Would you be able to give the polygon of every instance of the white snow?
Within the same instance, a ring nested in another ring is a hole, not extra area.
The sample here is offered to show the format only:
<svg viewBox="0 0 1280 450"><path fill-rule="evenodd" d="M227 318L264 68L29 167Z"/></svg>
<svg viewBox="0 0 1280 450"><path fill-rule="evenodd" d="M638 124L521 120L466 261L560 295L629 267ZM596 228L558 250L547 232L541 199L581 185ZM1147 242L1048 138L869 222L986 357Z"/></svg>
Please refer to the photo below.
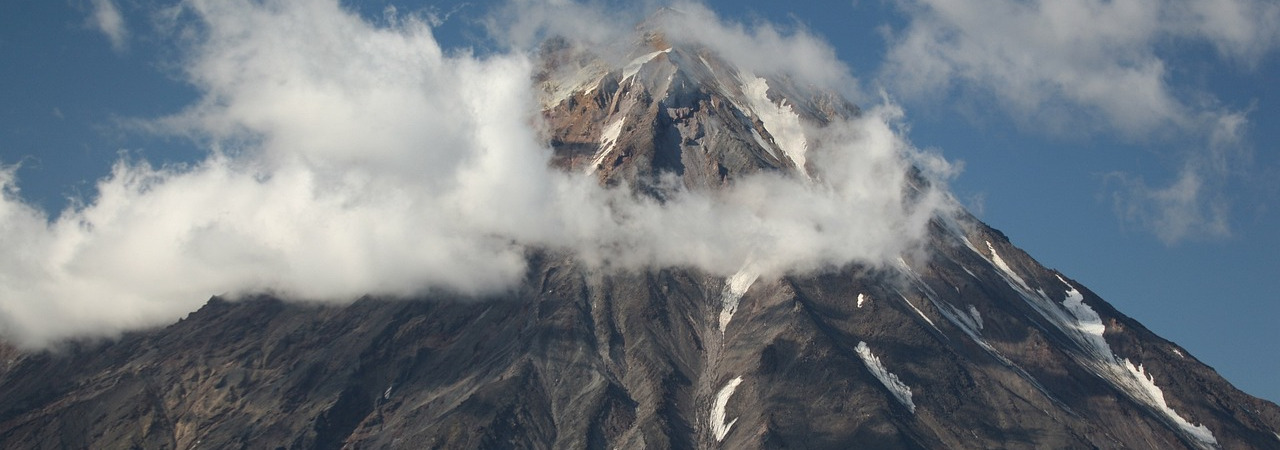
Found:
<svg viewBox="0 0 1280 450"><path fill-rule="evenodd" d="M775 104L767 97L768 85L765 79L753 76L743 83L742 90L750 106L780 149L791 159L801 174L808 176L805 166L806 160L807 143L799 116L784 99L780 104Z"/></svg>
<svg viewBox="0 0 1280 450"><path fill-rule="evenodd" d="M883 365L877 356L873 354L865 342L859 342L856 348L856 351L871 373L893 394L896 399L914 414L915 406L912 400L912 393L911 389L900 381L896 375L888 371Z"/></svg>
<svg viewBox="0 0 1280 450"><path fill-rule="evenodd" d="M945 301L907 264L903 258L898 259L904 274L908 276L915 286L936 309L942 316L955 325L975 342L985 351L1034 386L1048 398L1068 409L1070 408L1063 404L1034 377L1012 361L1006 357L984 340L980 333L982 319L974 307L970 306L968 312L962 310ZM967 238L961 237L974 253L987 258L969 242ZM1013 282L1009 281L1010 286L1014 286Z"/></svg>
<svg viewBox="0 0 1280 450"><path fill-rule="evenodd" d="M1082 337L1093 349L1099 355L1105 356L1112 354L1110 349L1104 338L1105 326L1095 311L1083 302L1083 296L1074 287L1059 276L1058 280L1068 286L1069 290L1065 292L1065 298L1061 304L1076 320L1069 325L1080 332Z"/></svg>
<svg viewBox="0 0 1280 450"><path fill-rule="evenodd" d="M394 388L394 383L393 383L388 386L384 392L383 397L384 400L389 399L390 396L392 392L393 386Z"/></svg>
<svg viewBox="0 0 1280 450"><path fill-rule="evenodd" d="M864 302L869 300L869 298L864 294L860 293L857 297L857 305L856 303L857 308L862 308Z"/></svg>
<svg viewBox="0 0 1280 450"><path fill-rule="evenodd" d="M1011 268L998 254L992 245L989 241L984 241L991 253L991 262L998 268L1011 278L1017 282L1020 286L1029 291L1030 289L1029 285L1018 275Z"/></svg>
<svg viewBox="0 0 1280 450"><path fill-rule="evenodd" d="M614 147L621 132L625 121L625 116L623 116L603 128L599 140L601 146L591 163L587 168L587 173L593 173L606 157Z"/></svg>
<svg viewBox="0 0 1280 450"><path fill-rule="evenodd" d="M1218 443L1212 433L1204 425L1193 425L1167 406L1162 390L1154 384L1154 378L1146 374L1142 365L1134 366L1126 357L1123 361L1124 366L1133 376L1147 398L1148 403L1157 408L1178 425L1183 431L1208 447L1218 447Z"/></svg>
<svg viewBox="0 0 1280 450"><path fill-rule="evenodd" d="M722 441L732 427L736 423L737 417L725 424L725 419L727 403L738 386L744 380L740 375L727 383L718 393L710 414L710 420L713 430L717 442Z"/></svg>
<svg viewBox="0 0 1280 450"><path fill-rule="evenodd" d="M1085 354L1077 356L1082 363L1136 400L1146 404L1159 411L1183 432L1205 448L1218 448L1217 441L1209 430L1202 425L1193 425L1167 406L1162 392L1141 366L1136 367L1127 359L1122 359L1113 352L1104 337L1106 327L1097 312L1084 302L1084 297L1076 288L1060 276L1056 277L1067 287L1062 304L1055 304L1042 289L1032 290L996 253L991 243L986 242L992 254L990 261L1007 275L1007 281L1028 303L1055 326L1080 345Z"/></svg>
<svg viewBox="0 0 1280 450"><path fill-rule="evenodd" d="M670 48L653 52L652 52L634 59L624 68L623 73L622 82L636 75L643 66L645 64L657 57L658 55L670 52Z"/></svg>
<svg viewBox="0 0 1280 450"><path fill-rule="evenodd" d="M741 298L758 277L759 273L753 270L749 264L727 280L722 295L722 310L719 317L719 328L722 334L726 329L728 324L736 312Z"/></svg>
<svg viewBox="0 0 1280 450"><path fill-rule="evenodd" d="M910 299L906 298L906 295L901 295L902 299L906 300L906 304L912 308L910 309L915 309L915 314L920 314L920 318L923 318L924 322L929 322L929 326L932 326L934 330L938 330L939 333L943 331L938 329L938 324L933 322L929 316L925 316L924 311L920 311L920 308L915 308L915 303L911 303Z"/></svg>
<svg viewBox="0 0 1280 450"><path fill-rule="evenodd" d="M906 303L922 318L942 336L945 337L945 336L932 320L928 317L917 307L900 291L896 291L900 298ZM900 257L898 259L899 265L904 274L908 275L914 281L922 285L923 283L913 268L906 262L904 258Z"/></svg>
<svg viewBox="0 0 1280 450"><path fill-rule="evenodd" d="M972 305L968 305L968 312L970 316L973 320L975 324L977 329L980 330L984 328L983 320L978 310Z"/></svg>
<svg viewBox="0 0 1280 450"><path fill-rule="evenodd" d="M899 293L899 295L912 309L932 327L941 334L941 331L932 320L928 317L918 308L903 294Z"/></svg>
<svg viewBox="0 0 1280 450"><path fill-rule="evenodd" d="M1178 349L1176 348L1174 348L1172 349L1173 353L1174 353L1181 358L1185 358L1185 354Z"/></svg>
<svg viewBox="0 0 1280 450"><path fill-rule="evenodd" d="M780 159L774 149L772 145L768 144L755 128L752 128L751 131L753 137L757 144L772 156L776 159Z"/></svg>
<svg viewBox="0 0 1280 450"><path fill-rule="evenodd" d="M600 63L594 63L576 71L567 78L555 80L547 83L546 87L548 94L542 101L543 108L547 109L558 105L578 92L583 92L588 94L596 89L602 79L609 71L605 65Z"/></svg>

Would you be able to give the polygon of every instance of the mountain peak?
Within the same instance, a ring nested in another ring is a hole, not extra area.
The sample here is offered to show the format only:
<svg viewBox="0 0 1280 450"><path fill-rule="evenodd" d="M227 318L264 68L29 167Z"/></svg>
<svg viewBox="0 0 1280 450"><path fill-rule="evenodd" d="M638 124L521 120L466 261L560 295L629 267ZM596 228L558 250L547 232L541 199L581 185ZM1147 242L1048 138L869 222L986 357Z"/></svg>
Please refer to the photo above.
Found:
<svg viewBox="0 0 1280 450"><path fill-rule="evenodd" d="M806 157L809 143L805 136L806 128L822 126L832 121L857 115L857 108L834 93L811 86L800 86L784 77L766 78L740 69L697 43L671 42L659 28L642 24L636 43L622 63L557 40L543 50L543 68L536 77L542 88L542 110L550 125L552 146L557 150L555 164L567 170L587 172L609 186L623 182L636 186L653 185L664 173L678 176L686 188L714 188L728 183L735 177L761 171L775 171L801 177L811 176Z"/></svg>

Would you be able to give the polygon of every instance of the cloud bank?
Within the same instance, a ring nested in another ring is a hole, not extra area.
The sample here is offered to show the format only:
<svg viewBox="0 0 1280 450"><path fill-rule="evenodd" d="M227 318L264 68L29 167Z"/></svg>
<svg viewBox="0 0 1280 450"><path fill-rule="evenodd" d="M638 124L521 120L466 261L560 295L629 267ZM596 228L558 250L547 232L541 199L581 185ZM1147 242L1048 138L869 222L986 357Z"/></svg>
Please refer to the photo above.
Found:
<svg viewBox="0 0 1280 450"><path fill-rule="evenodd" d="M1229 173L1220 162L1227 159L1229 167L1244 149L1239 139L1225 139L1248 124L1244 113L1223 106L1211 96L1172 82L1172 67L1178 64L1163 55L1161 48L1199 46L1210 48L1229 64L1252 67L1280 46L1280 4L1263 0L1072 0L1044 1L990 0L899 0L895 2L908 18L906 27L891 35L891 47L881 78L903 97L918 100L956 94L969 99L989 100L1027 128L1065 134L1102 130L1133 140L1162 140L1185 161L1176 179L1164 187L1153 187L1131 175L1117 174L1125 191L1117 193L1117 207L1122 216L1154 231L1163 241L1173 242L1199 235L1219 236L1227 234L1227 210L1216 187L1222 185Z"/></svg>
<svg viewBox="0 0 1280 450"><path fill-rule="evenodd" d="M907 173L912 164L945 174L947 162L912 148L894 128L902 112L890 104L869 108L862 117L820 128L807 128L810 161L824 169L819 183L780 173L752 175L719 192L676 191L661 202L623 188L605 189L588 177L548 168L551 151L540 139L531 50L514 40L510 50L481 56L443 51L426 21L403 18L376 25L341 7L336 0L190 0L171 15L192 18L179 26L187 80L202 92L201 99L178 113L146 123L152 131L188 136L208 146L208 157L186 166L154 167L144 161L121 160L98 185L98 197L51 217L22 201L12 167L0 171L0 334L22 345L41 346L71 336L100 335L168 323L199 307L211 295L268 292L303 300L346 302L365 294L409 297L437 290L482 296L511 288L523 278L528 248L567 250L602 271L685 265L726 276L748 266L768 277L854 263L880 265L918 248L929 220L953 205L939 189L911 192ZM769 70L772 61L813 62L796 69L794 77L830 85L849 80L826 46L810 36L722 22L705 9L697 9L703 30L684 37L720 50L727 61L755 70ZM557 30L591 26L573 23L529 26ZM632 23L611 22L613 29L629 29Z"/></svg>

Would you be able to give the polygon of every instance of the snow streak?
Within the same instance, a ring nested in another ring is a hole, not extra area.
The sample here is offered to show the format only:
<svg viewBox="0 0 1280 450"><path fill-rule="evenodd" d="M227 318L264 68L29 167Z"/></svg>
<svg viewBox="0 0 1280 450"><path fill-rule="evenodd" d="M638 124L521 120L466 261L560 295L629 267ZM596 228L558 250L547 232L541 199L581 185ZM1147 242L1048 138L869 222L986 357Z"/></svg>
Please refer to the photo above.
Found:
<svg viewBox="0 0 1280 450"><path fill-rule="evenodd" d="M912 392L910 388L901 382L897 376L886 369L878 357L872 353L867 344L863 341L858 344L856 351L861 358L868 369L894 396L898 401L914 414L915 406L912 400Z"/></svg>
<svg viewBox="0 0 1280 450"><path fill-rule="evenodd" d="M980 313L974 305L968 305L968 311L970 316L973 320L977 330L983 329L983 320Z"/></svg>
<svg viewBox="0 0 1280 450"><path fill-rule="evenodd" d="M587 168L587 173L593 173L603 162L607 156L614 148L622 130L625 120L625 116L619 118L605 127L602 131L599 140L600 148L597 154Z"/></svg>
<svg viewBox="0 0 1280 450"><path fill-rule="evenodd" d="M1145 394L1147 403L1156 408L1172 420L1184 431L1201 443L1217 448L1218 443L1212 433L1204 425L1194 425L1187 421L1170 408L1165 401L1162 390L1154 384L1154 377L1147 375L1142 365L1134 366L1127 358L1123 360L1124 366L1138 383L1141 393Z"/></svg>
<svg viewBox="0 0 1280 450"><path fill-rule="evenodd" d="M737 417L727 423L725 422L726 408L729 400L738 386L744 380L740 375L727 383L718 393L714 404L710 414L710 420L713 430L717 442L722 441L736 422Z"/></svg>
<svg viewBox="0 0 1280 450"><path fill-rule="evenodd" d="M900 260L904 274L908 276L916 286L935 307L937 311L968 336L990 355L998 360L1007 367L1017 373L1025 380L1034 386L1047 397L1067 410L1071 408L1060 401L1037 380L1030 374L1002 354L992 346L981 336L982 320L976 309L970 305L968 314L946 302L931 288L920 277L904 260ZM965 239L965 243L977 254L977 249Z"/></svg>
<svg viewBox="0 0 1280 450"><path fill-rule="evenodd" d="M727 280L722 295L722 310L719 317L719 329L723 334L736 311L741 298L758 277L759 274L745 267Z"/></svg>
<svg viewBox="0 0 1280 450"><path fill-rule="evenodd" d="M986 240L986 244L992 256L991 256L990 260L994 265L1019 284L1019 286L1026 290L1030 290L1029 285L1017 274L1012 269L998 254L990 242Z"/></svg>
<svg viewBox="0 0 1280 450"><path fill-rule="evenodd" d="M625 81L637 75L642 67L646 64L651 61L659 55L670 52L670 48L662 50L656 51L636 58L632 61L624 68L623 73L622 81Z"/></svg>
<svg viewBox="0 0 1280 450"><path fill-rule="evenodd" d="M1104 338L1106 328L1099 315L1085 302L1082 294L1072 285L1060 276L1055 275L1066 287L1063 301L1057 304L1041 289L1034 290L1006 264L988 240L987 245L992 255L987 259L1004 274L1006 283L1022 296L1024 300L1051 323L1075 342L1088 357L1079 357L1078 361L1126 393L1132 398L1157 410L1172 424L1203 448L1216 448L1220 446L1207 426L1192 424L1169 407L1164 399L1162 390L1154 383L1154 377L1148 376L1140 365L1136 367L1127 359L1122 359L1114 353Z"/></svg>
<svg viewBox="0 0 1280 450"><path fill-rule="evenodd" d="M774 104L768 97L768 82L762 78L748 76L742 87L742 91L746 96L751 108L763 123L765 128L773 138L778 147L791 159L800 173L808 176L806 165L807 143L799 117L784 99L781 104Z"/></svg>

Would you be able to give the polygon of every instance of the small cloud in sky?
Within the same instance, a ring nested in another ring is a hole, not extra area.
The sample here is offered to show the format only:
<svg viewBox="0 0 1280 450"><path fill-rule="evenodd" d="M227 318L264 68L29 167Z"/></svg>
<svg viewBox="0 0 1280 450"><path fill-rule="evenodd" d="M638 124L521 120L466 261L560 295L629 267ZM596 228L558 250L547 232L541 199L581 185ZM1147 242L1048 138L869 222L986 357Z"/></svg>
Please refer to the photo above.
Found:
<svg viewBox="0 0 1280 450"><path fill-rule="evenodd" d="M92 11L89 20L91 26L105 35L109 40L113 49L118 52L123 51L127 48L127 42L129 34L124 18L114 0L92 0Z"/></svg>
<svg viewBox="0 0 1280 450"><path fill-rule="evenodd" d="M1195 167L1188 165L1180 173L1176 180L1164 187L1151 187L1144 179L1121 173L1110 174L1108 178L1119 184L1112 195L1112 201L1118 215L1127 222L1153 233L1163 242L1170 245L1187 240L1198 240L1230 236L1228 220L1229 207L1223 199L1212 192L1205 185L1205 180Z"/></svg>
<svg viewBox="0 0 1280 450"><path fill-rule="evenodd" d="M1187 156L1175 180L1164 186L1150 186L1144 178L1122 173L1112 173L1106 177L1113 187L1112 199L1118 215L1127 222L1154 233L1163 243L1171 245L1186 240L1201 240L1227 237L1231 235L1230 216L1231 204L1225 193L1225 185L1233 175L1246 169L1240 168L1249 158L1248 147L1242 135L1249 123L1243 113L1212 115L1214 122L1204 124L1208 128L1199 133L1207 136L1207 142L1202 149Z"/></svg>
<svg viewBox="0 0 1280 450"><path fill-rule="evenodd" d="M1160 51L1161 46L1209 43L1224 60L1250 68L1280 46L1280 28L1273 26L1280 17L1280 3L1262 0L1165 1L1119 0L1104 2L1089 0L1026 1L1006 0L896 0L908 19L904 28L889 35L890 49L879 79L907 101L927 102L958 93L964 100L989 99L1020 126L1051 135L1105 132L1130 140L1161 143L1171 154L1187 161L1174 183L1155 188L1128 174L1122 217L1148 224L1163 241L1176 241L1194 234L1224 235L1228 210L1212 199L1223 197L1219 190L1243 153L1238 141L1224 141L1222 132L1247 121L1244 113L1219 106L1212 95L1195 92L1193 88L1171 84L1171 63Z"/></svg>

